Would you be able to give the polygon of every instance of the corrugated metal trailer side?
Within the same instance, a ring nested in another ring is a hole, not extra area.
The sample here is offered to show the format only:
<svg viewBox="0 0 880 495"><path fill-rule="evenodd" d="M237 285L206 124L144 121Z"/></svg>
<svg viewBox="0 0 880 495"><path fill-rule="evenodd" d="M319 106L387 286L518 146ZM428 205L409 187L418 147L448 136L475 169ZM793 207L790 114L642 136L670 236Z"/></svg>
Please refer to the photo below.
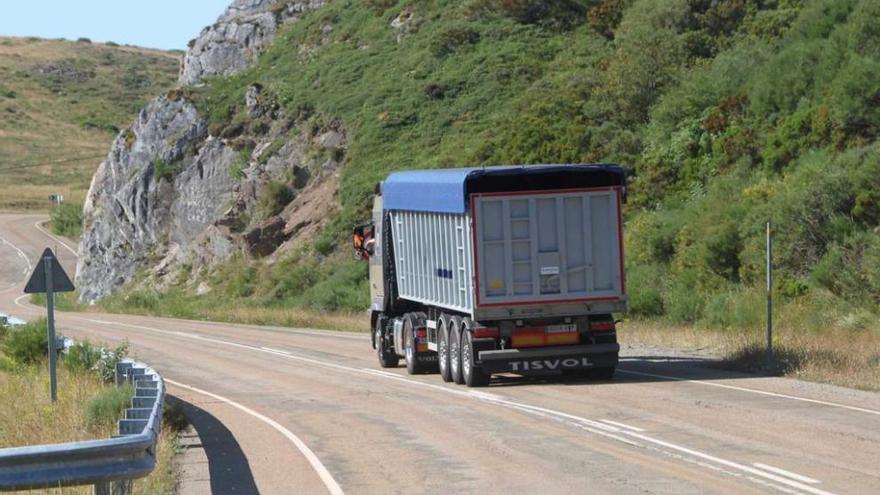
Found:
<svg viewBox="0 0 880 495"><path fill-rule="evenodd" d="M413 211L390 211L398 292L401 297L408 300L470 314L473 308L474 282L474 266L470 215Z"/></svg>

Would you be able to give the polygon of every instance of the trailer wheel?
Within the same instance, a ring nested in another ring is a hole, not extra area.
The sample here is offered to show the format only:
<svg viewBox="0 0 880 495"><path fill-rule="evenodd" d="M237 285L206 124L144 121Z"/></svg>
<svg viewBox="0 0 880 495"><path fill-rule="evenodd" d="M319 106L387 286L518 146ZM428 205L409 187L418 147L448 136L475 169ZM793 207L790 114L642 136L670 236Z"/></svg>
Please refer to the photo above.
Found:
<svg viewBox="0 0 880 495"><path fill-rule="evenodd" d="M464 384L465 382L462 374L461 359L461 318L457 316L452 316L449 321L449 344L450 374L453 382L457 384Z"/></svg>
<svg viewBox="0 0 880 495"><path fill-rule="evenodd" d="M476 356L473 346L472 335L468 328L463 328L461 334L461 366L462 374L465 384L469 387L484 387L488 385L490 380L491 375L484 372L482 368L475 366Z"/></svg>
<svg viewBox="0 0 880 495"><path fill-rule="evenodd" d="M404 317L403 329L405 358L408 374L422 374L427 372L428 368L419 358L415 336L414 316L407 313Z"/></svg>
<svg viewBox="0 0 880 495"><path fill-rule="evenodd" d="M382 368L393 368L399 366L399 357L391 350L390 337L386 331L387 317L383 314L378 317L375 324L374 335L379 363Z"/></svg>
<svg viewBox="0 0 880 495"><path fill-rule="evenodd" d="M438 364L440 375L444 382L452 382L452 375L450 367L451 362L450 355L450 320L448 316L444 314L438 319Z"/></svg>

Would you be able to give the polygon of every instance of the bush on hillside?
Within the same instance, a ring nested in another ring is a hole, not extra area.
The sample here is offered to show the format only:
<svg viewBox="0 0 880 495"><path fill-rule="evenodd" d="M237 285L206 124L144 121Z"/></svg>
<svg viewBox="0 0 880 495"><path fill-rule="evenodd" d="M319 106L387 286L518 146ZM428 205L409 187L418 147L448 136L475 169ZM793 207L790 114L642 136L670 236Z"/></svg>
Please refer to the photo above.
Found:
<svg viewBox="0 0 880 495"><path fill-rule="evenodd" d="M134 389L131 385L127 384L119 387L114 386L106 388L101 394L91 399L86 408L86 424L95 429L100 429L116 423L120 418L122 413L130 404L131 398L134 393Z"/></svg>
<svg viewBox="0 0 880 495"><path fill-rule="evenodd" d="M286 183L278 181L270 181L267 185L259 197L257 209L261 218L267 218L278 214L294 199L295 195L293 188Z"/></svg>
<svg viewBox="0 0 880 495"><path fill-rule="evenodd" d="M82 213L83 207L82 203L64 202L50 211L50 229L54 234L75 239L82 235L83 219Z"/></svg>
<svg viewBox="0 0 880 495"><path fill-rule="evenodd" d="M527 24L541 24L569 29L586 21L587 8L584 1L574 0L477 0L470 6L474 11L481 11L496 12Z"/></svg>
<svg viewBox="0 0 880 495"><path fill-rule="evenodd" d="M640 317L658 317L664 315L665 311L664 304L664 280L668 278L668 270L664 265L656 264L632 264L627 267L626 275L627 279L627 290L629 301L629 314Z"/></svg>
<svg viewBox="0 0 880 495"><path fill-rule="evenodd" d="M114 348L106 349L93 345L87 341L75 344L67 349L61 358L64 365L76 372L94 372L106 382L111 382L115 380L116 364L128 355L128 343L122 343Z"/></svg>
<svg viewBox="0 0 880 495"><path fill-rule="evenodd" d="M321 280L305 292L302 297L303 303L308 307L321 311L341 311L352 312L361 311L369 305L369 285L367 281L368 265L359 260L352 260L337 265Z"/></svg>
<svg viewBox="0 0 880 495"><path fill-rule="evenodd" d="M44 359L48 354L48 346L47 323L45 319L31 321L26 324L9 330L2 344L3 353L9 364L14 365L28 365Z"/></svg>

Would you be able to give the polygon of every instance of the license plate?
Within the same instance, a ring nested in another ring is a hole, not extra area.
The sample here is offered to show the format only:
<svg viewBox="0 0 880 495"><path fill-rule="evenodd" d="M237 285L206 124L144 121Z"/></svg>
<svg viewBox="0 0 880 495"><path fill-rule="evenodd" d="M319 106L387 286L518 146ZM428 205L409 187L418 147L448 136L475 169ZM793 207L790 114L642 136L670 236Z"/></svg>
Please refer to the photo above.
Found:
<svg viewBox="0 0 880 495"><path fill-rule="evenodd" d="M549 325L545 327L545 331L547 334L570 333L577 333L577 326L574 324L564 324L562 325Z"/></svg>

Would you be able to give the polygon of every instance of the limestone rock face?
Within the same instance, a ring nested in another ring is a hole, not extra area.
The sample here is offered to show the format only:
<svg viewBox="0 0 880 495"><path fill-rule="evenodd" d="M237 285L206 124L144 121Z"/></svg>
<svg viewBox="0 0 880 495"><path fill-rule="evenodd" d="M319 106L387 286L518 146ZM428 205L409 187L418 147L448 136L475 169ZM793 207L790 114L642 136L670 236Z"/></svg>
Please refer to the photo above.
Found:
<svg viewBox="0 0 880 495"><path fill-rule="evenodd" d="M292 120L277 103L271 92L256 84L249 88L243 102L251 121L244 132L209 134L208 123L178 89L152 101L140 114L130 128L120 133L94 176L84 206L84 225L76 276L82 302L93 302L136 280L138 288L158 288L186 282L194 292L208 292L199 274L237 255L273 259L315 235L337 209L338 168L344 163L349 141L342 122L332 121L317 126ZM182 66L181 81L188 84L199 82L203 76L230 74L246 68L273 37L282 23L295 21L301 13L324 6L325 0L235 0L220 19L193 41ZM280 182L288 194L277 196Z"/></svg>
<svg viewBox="0 0 880 495"><path fill-rule="evenodd" d="M216 174L223 157L210 144L200 147L207 136L207 125L189 102L161 97L151 102L139 115L132 127L117 137L106 160L100 165L93 179L84 206L84 230L77 273L83 299L91 301L108 293L114 287L129 280L139 268L143 268L158 246L170 239L186 240L193 231L202 231L214 213L213 202L203 201L204 197L230 194L232 185L228 175Z"/></svg>
<svg viewBox="0 0 880 495"><path fill-rule="evenodd" d="M274 37L280 24L297 20L302 13L324 6L326 0L307 0L301 1L279 0L235 0L214 25L204 28L199 36L190 42L189 49L183 61L179 81L184 84L196 84L206 76L215 75L230 75L247 68L257 57L259 53Z"/></svg>

